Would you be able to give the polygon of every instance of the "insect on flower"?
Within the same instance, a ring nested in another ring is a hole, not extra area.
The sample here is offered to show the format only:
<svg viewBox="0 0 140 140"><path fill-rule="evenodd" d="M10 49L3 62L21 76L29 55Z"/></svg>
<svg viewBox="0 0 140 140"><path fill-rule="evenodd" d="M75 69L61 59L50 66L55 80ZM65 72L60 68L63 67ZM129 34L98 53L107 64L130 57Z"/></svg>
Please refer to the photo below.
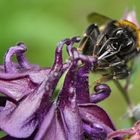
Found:
<svg viewBox="0 0 140 140"><path fill-rule="evenodd" d="M137 25L134 24L134 23L127 20L113 20L109 18L102 15L95 13L93 13L88 16L89 21L93 23L86 30L83 38L78 49L83 54L97 57L98 61L98 65L96 67L95 71L101 71L105 72L103 77L99 80L100 82L107 81L113 79L119 80L120 79L124 79L129 76L130 72L131 72L132 66L133 58L139 54L140 46L140 30Z"/></svg>

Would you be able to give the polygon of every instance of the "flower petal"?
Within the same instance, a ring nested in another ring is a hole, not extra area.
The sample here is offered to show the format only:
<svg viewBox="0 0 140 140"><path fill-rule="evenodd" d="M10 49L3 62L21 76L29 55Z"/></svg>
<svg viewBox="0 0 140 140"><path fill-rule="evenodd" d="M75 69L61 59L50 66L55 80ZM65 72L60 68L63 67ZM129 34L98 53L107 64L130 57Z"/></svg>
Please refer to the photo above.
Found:
<svg viewBox="0 0 140 140"><path fill-rule="evenodd" d="M65 127L65 130L67 138L66 140L82 140L83 133L82 126L82 122L80 118L79 111L77 104L76 90L77 76L77 61L73 61L73 63L70 68L66 76L62 90L59 94L58 103L58 108L60 111L62 117L63 123Z"/></svg>
<svg viewBox="0 0 140 140"><path fill-rule="evenodd" d="M37 85L35 84L40 84L44 79L44 78L48 73L48 69L41 70L38 65L32 65L28 63L24 56L24 53L27 49L23 43L21 43L14 47L11 47L7 52L5 56L4 63L4 65L1 65L0 68L0 92L5 95L17 101L19 100L30 93L35 89ZM15 55L17 58L18 63L12 62L12 57Z"/></svg>
<svg viewBox="0 0 140 140"><path fill-rule="evenodd" d="M6 132L11 136L21 138L25 138L30 136L34 131L39 124L44 118L44 114L48 111L48 109L50 106L51 102L50 97L51 97L56 86L61 76L64 72L63 68L62 53L62 49L65 42L65 41L59 44L56 50L55 61L53 66L47 75L44 77L42 82L35 87L33 91L31 91L28 95L17 102L16 104L12 102L7 101L7 103L5 107L0 110L0 128Z"/></svg>
<svg viewBox="0 0 140 140"><path fill-rule="evenodd" d="M91 103L86 103L88 104L79 104L79 110L81 118L83 122L88 124L90 125L99 124L97 125L101 127L99 128L102 128L100 132L101 132L100 135L100 137L105 136L105 131L108 135L111 131L112 133L114 129L115 131L115 129L114 125L106 112L100 107L95 104ZM94 132L92 135L96 135L97 132L99 132L99 130L97 129L98 128L94 126L94 128L96 128L95 134ZM115 138L114 140L120 140L119 138Z"/></svg>
<svg viewBox="0 0 140 140"><path fill-rule="evenodd" d="M84 122L83 127L85 131L85 135L91 139L92 140L98 139L101 140L105 140L107 137L107 133L103 126L102 126L97 123L95 123L91 125L85 123Z"/></svg>
<svg viewBox="0 0 140 140"><path fill-rule="evenodd" d="M64 128L61 116L59 110L56 110L56 104L54 103L49 110L46 115L44 120L41 125L37 134L38 135L36 135L34 140L43 140L52 138L50 139L52 140L66 140L66 137Z"/></svg>
<svg viewBox="0 0 140 140"><path fill-rule="evenodd" d="M16 105L12 103L11 102L7 103L6 107L0 112L0 128L6 132L10 135L14 137L22 138L27 137L29 137L33 132L38 124L38 120L36 114L36 112L40 105L43 95L45 92L44 83L42 83L40 87L34 92L32 93L19 103L19 105Z"/></svg>
<svg viewBox="0 0 140 140"><path fill-rule="evenodd" d="M77 67L77 63L74 63L70 68L65 78L64 84L62 90L59 94L58 100L54 102L49 111L44 118L45 118L41 125L37 134L35 138L35 140L41 140L50 139L51 136L51 140L82 140L82 132L81 127L82 129L82 123L80 119L77 103L76 105L76 97L75 88L76 82L75 82Z"/></svg>
<svg viewBox="0 0 140 140"><path fill-rule="evenodd" d="M79 69L77 73L77 77L76 81L77 79L76 85L76 89L77 103L85 103L90 102L90 98L89 87L89 83L88 79L89 81L88 75L91 68L91 65L88 63L87 63Z"/></svg>
<svg viewBox="0 0 140 140"><path fill-rule="evenodd" d="M83 120L84 121L86 121L94 123L95 121L95 123L99 122L97 123L104 125L106 129L108 133L109 132L113 130L115 130L115 128L112 122L106 112L100 107L94 104L90 103L88 104L79 104L79 109L81 117Z"/></svg>

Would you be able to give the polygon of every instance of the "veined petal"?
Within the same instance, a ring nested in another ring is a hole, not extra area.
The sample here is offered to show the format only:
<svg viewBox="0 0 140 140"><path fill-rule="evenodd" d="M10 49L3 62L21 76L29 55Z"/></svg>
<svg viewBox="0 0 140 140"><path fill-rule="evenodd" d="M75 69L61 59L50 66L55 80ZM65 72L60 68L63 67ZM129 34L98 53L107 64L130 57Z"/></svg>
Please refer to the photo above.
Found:
<svg viewBox="0 0 140 140"><path fill-rule="evenodd" d="M109 133L114 131L115 129L114 125L106 112L100 107L95 104L91 103L86 103L88 104L79 104L79 110L82 121L90 126L92 125L96 125L91 129L95 128L94 129L94 131L92 130L93 134L91 135L90 136L90 137L94 136L93 139L96 135L97 137L100 133L100 138L104 136L108 136L106 135L105 134L106 131L106 134L110 134ZM114 140L122 140L119 138L114 138ZM99 127L96 126L98 125ZM95 131L95 133L93 132Z"/></svg>
<svg viewBox="0 0 140 140"><path fill-rule="evenodd" d="M53 140L66 140L66 137L64 127L62 120L61 114L60 113L58 109L57 111L56 104L57 103L54 103L49 110L44 118L44 119L34 140L44 140L52 138L50 139Z"/></svg>
<svg viewBox="0 0 140 140"><path fill-rule="evenodd" d="M44 95L46 91L45 90L45 83L43 82L36 91L35 91L28 96L20 102L18 103L20 104L16 105L10 102L7 102L7 104L0 113L0 128L6 132L10 135L14 137L23 138L29 137L34 131L35 130L37 125L38 125L37 110L39 109L43 96ZM46 98L46 103L47 101L49 105L49 103Z"/></svg>
<svg viewBox="0 0 140 140"><path fill-rule="evenodd" d="M35 84L30 80L28 76L24 76L26 77L18 77L17 79L13 79L9 78L3 79L0 77L0 92L5 95L17 101L21 99L23 97L27 95L32 92L34 92L32 91L36 88L36 84Z"/></svg>
<svg viewBox="0 0 140 140"><path fill-rule="evenodd" d="M107 131L110 132L110 131L115 130L115 128L111 120L105 111L100 107L94 104L90 103L88 105L88 103L86 104L79 104L79 109L81 117L84 121L92 122L93 123L95 122L101 124L105 126Z"/></svg>
<svg viewBox="0 0 140 140"><path fill-rule="evenodd" d="M52 138L50 139L53 140L82 140L82 124L79 113L78 107L76 101L76 92L75 88L76 84L76 79L75 81L77 70L77 63L74 62L70 68L69 69L66 76L63 87L59 94L58 100L55 101L51 107L49 111L44 118L44 120L41 125L37 134L35 137L35 140L44 140Z"/></svg>
<svg viewBox="0 0 140 140"><path fill-rule="evenodd" d="M85 65L80 68L79 69L77 73L77 77L76 81L77 79L76 86L76 93L77 103L85 103L90 102L90 98L89 87L89 83L88 79L89 81L88 75L91 68L91 64L87 63Z"/></svg>

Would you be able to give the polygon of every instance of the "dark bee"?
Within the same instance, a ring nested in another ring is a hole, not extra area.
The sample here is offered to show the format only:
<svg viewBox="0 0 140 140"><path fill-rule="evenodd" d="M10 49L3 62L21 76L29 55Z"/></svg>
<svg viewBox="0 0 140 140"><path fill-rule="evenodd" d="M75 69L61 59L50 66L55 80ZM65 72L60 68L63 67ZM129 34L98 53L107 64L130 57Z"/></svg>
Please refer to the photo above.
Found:
<svg viewBox="0 0 140 140"><path fill-rule="evenodd" d="M83 54L97 57L98 61L98 64L95 70L107 71L106 72L105 76L104 76L106 80L113 79L122 79L127 78L131 70L131 68L129 68L129 63L134 57L138 55L140 48L140 31L138 27L136 25L129 21L125 20L112 20L108 18L107 17L107 22L105 25L101 24L101 26L99 26L95 24L90 25L86 30L83 38L78 49L78 51L82 52ZM97 19L101 15L94 13L90 16L96 16ZM105 16L101 16L100 19L106 18L105 17Z"/></svg>

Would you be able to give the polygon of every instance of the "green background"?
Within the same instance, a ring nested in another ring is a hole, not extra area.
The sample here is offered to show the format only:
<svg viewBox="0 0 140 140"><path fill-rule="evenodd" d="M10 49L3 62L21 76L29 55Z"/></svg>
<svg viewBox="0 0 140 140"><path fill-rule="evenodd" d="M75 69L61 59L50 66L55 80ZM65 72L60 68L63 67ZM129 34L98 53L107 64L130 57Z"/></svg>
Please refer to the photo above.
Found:
<svg viewBox="0 0 140 140"><path fill-rule="evenodd" d="M70 38L74 36L82 36L83 32L88 25L86 18L87 15L92 12L97 12L110 17L114 19L120 19L126 9L132 9L137 12L137 16L140 22L140 0L130 0L132 1L124 0L10 0L0 0L0 63L3 64L3 56L6 51L10 46L14 46L17 42L21 41L25 43L28 47L28 51L26 55L28 59L31 63L39 64L43 67L51 66L53 62L54 57L54 53L56 45L59 41L65 38ZM122 116L126 111L127 107L122 97L119 92L113 84L110 82L112 89L112 96L100 104L107 110L107 112L111 115L112 119L118 128L122 128L129 127L129 123L128 120L122 120ZM140 100L139 85L140 70L138 70L133 79L132 84L133 86L129 92L131 97L136 105ZM94 79L94 74L90 76Z"/></svg>

